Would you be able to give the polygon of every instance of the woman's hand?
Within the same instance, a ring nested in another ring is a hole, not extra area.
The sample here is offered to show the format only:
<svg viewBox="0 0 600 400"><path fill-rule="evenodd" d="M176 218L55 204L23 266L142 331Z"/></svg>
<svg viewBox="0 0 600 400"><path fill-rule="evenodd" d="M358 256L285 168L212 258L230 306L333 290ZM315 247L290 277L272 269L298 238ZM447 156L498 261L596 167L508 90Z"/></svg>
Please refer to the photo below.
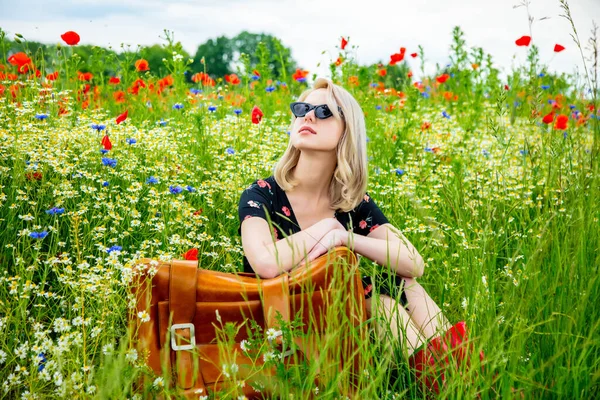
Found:
<svg viewBox="0 0 600 400"><path fill-rule="evenodd" d="M313 248L307 256L308 263L313 261L313 260L326 253L331 248L342 246L346 246L348 241L348 232L342 228L337 228L330 231L326 234L323 237Z"/></svg>

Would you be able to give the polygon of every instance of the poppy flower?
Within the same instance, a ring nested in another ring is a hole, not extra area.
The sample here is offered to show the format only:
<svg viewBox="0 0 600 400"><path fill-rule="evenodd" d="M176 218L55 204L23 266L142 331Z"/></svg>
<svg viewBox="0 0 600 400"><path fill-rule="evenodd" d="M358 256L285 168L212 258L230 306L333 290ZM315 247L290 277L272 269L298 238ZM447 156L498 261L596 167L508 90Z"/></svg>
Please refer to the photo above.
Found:
<svg viewBox="0 0 600 400"><path fill-rule="evenodd" d="M32 61L24 52L19 52L10 56L7 60L10 64L18 67L18 72L23 73L27 72L29 66L33 66Z"/></svg>
<svg viewBox="0 0 600 400"><path fill-rule="evenodd" d="M59 72L57 71L54 72L46 75L46 79L50 81L54 81L58 78Z"/></svg>
<svg viewBox="0 0 600 400"><path fill-rule="evenodd" d="M236 74L228 74L230 75L225 75L225 80L230 83L234 85L236 85L240 83L241 82L239 78Z"/></svg>
<svg viewBox="0 0 600 400"><path fill-rule="evenodd" d="M259 124L264 114L263 113L258 106L254 106L251 113L252 119L252 123L257 124Z"/></svg>
<svg viewBox="0 0 600 400"><path fill-rule="evenodd" d="M81 81L89 81L93 79L93 75L91 72L87 72L83 73L79 71L77 71L78 79Z"/></svg>
<svg viewBox="0 0 600 400"><path fill-rule="evenodd" d="M111 150L112 148L112 144L108 135L105 135L102 140L102 145L105 150Z"/></svg>
<svg viewBox="0 0 600 400"><path fill-rule="evenodd" d="M292 75L293 79L299 82L304 82L306 79L307 74L308 76L309 71L307 70L296 69L296 72Z"/></svg>
<svg viewBox="0 0 600 400"><path fill-rule="evenodd" d="M418 55L418 53L412 53L410 54L412 58L416 58Z"/></svg>
<svg viewBox="0 0 600 400"><path fill-rule="evenodd" d="M341 65L341 64L343 61L344 60L340 57L339 56L335 62L335 66L337 66Z"/></svg>
<svg viewBox="0 0 600 400"><path fill-rule="evenodd" d="M77 45L80 41L80 37L76 32L72 31L68 31L61 35L61 37L65 43L71 46Z"/></svg>
<svg viewBox="0 0 600 400"><path fill-rule="evenodd" d="M557 116L554 127L555 129L566 130L568 126L568 116L561 114Z"/></svg>
<svg viewBox="0 0 600 400"><path fill-rule="evenodd" d="M115 85L120 83L121 82L120 78L116 77L112 77L109 79L109 83L112 84L114 84Z"/></svg>
<svg viewBox="0 0 600 400"><path fill-rule="evenodd" d="M521 37L515 41L515 42L517 46L529 46L529 45L531 41L531 37L529 36L523 36Z"/></svg>
<svg viewBox="0 0 600 400"><path fill-rule="evenodd" d="M436 81L441 84L447 81L447 80L450 76L448 74L444 74L437 77L436 76Z"/></svg>
<svg viewBox="0 0 600 400"><path fill-rule="evenodd" d="M383 77L386 76L387 72L388 71L384 68L383 68L379 70L378 73L379 75Z"/></svg>
<svg viewBox="0 0 600 400"><path fill-rule="evenodd" d="M414 75L413 74L412 71L409 70L407 74L407 77L410 78Z"/></svg>
<svg viewBox="0 0 600 400"><path fill-rule="evenodd" d="M343 51L348 43L348 41L343 37L342 36L341 44L341 48Z"/></svg>
<svg viewBox="0 0 600 400"><path fill-rule="evenodd" d="M116 103L124 103L125 101L125 92L123 91L117 91L113 93L113 97Z"/></svg>
<svg viewBox="0 0 600 400"><path fill-rule="evenodd" d="M125 112L120 115L116 118L116 123L119 124L127 119L128 114L128 110L125 111Z"/></svg>
<svg viewBox="0 0 600 400"><path fill-rule="evenodd" d="M149 69L149 64L147 60L143 59L140 59L135 62L135 67L138 72L142 72L150 70Z"/></svg>
<svg viewBox="0 0 600 400"><path fill-rule="evenodd" d="M559 44L555 44L554 48L554 52L558 52L557 53L562 51L565 50L565 47Z"/></svg>
<svg viewBox="0 0 600 400"><path fill-rule="evenodd" d="M182 255L182 257L186 260L198 260L198 249L196 248L192 248Z"/></svg>
<svg viewBox="0 0 600 400"><path fill-rule="evenodd" d="M390 58L390 65L394 65L399 62L401 62L404 58L406 49L403 46L400 50L400 53L396 53L391 55Z"/></svg>
<svg viewBox="0 0 600 400"><path fill-rule="evenodd" d="M479 65L480 64L474 63L471 64L473 70L474 70L478 69Z"/></svg>
<svg viewBox="0 0 600 400"><path fill-rule="evenodd" d="M550 113L543 117L542 122L546 124L549 124L553 122L554 118L554 114L555 113L551 112Z"/></svg>

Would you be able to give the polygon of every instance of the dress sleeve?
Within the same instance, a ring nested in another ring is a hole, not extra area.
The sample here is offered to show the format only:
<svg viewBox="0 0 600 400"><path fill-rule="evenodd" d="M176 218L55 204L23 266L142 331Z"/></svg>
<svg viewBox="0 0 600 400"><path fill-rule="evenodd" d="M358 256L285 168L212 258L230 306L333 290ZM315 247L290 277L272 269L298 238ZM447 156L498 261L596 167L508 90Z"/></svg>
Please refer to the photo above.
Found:
<svg viewBox="0 0 600 400"><path fill-rule="evenodd" d="M253 217L259 217L267 220L266 212L268 212L270 217L272 215L273 203L272 205L273 194L269 186L266 186L263 180L256 180L248 187L241 194L238 206L239 225L238 230L238 234L241 235L241 224L245 219ZM260 182L264 185L261 187Z"/></svg>
<svg viewBox="0 0 600 400"><path fill-rule="evenodd" d="M384 214L367 192L362 201L357 207L353 217L353 233L366 236L373 230L380 226L389 222Z"/></svg>

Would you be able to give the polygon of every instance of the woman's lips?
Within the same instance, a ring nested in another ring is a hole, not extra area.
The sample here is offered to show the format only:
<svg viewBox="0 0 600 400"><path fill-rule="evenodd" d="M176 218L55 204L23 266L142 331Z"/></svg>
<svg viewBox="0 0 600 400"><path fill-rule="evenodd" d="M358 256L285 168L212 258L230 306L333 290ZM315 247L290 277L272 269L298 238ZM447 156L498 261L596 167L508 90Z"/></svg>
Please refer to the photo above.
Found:
<svg viewBox="0 0 600 400"><path fill-rule="evenodd" d="M302 133L304 132L312 134L316 134L316 132L311 128L307 126L303 126L299 129L298 133Z"/></svg>

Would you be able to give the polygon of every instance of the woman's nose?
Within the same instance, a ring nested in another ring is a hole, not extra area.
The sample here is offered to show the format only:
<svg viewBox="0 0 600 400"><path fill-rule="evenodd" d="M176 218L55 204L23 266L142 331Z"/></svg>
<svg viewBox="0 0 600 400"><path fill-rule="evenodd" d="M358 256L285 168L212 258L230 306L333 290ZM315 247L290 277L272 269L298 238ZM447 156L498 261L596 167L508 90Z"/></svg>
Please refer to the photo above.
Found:
<svg viewBox="0 0 600 400"><path fill-rule="evenodd" d="M305 114L304 119L306 120L311 119L309 120L314 121L315 117L315 109L311 110Z"/></svg>

